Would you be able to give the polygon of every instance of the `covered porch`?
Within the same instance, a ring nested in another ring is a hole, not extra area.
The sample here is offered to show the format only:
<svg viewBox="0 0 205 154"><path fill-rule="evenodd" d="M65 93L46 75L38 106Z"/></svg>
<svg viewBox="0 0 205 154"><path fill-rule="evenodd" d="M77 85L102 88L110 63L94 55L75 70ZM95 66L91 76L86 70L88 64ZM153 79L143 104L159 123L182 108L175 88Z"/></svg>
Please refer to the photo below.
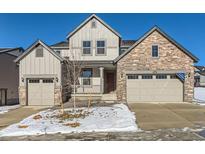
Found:
<svg viewBox="0 0 205 154"><path fill-rule="evenodd" d="M82 69L81 77L79 77L79 84L76 90L76 95L79 96L98 96L100 97L105 94L115 94L116 86L116 66L111 62L101 62L97 61L99 62L86 62Z"/></svg>

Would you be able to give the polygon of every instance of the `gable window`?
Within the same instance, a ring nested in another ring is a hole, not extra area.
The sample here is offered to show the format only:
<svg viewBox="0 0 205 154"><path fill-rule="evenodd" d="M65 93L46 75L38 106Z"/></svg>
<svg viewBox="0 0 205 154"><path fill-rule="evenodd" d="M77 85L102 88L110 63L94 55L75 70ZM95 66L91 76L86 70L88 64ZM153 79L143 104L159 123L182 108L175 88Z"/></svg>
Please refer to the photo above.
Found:
<svg viewBox="0 0 205 154"><path fill-rule="evenodd" d="M154 58L159 57L158 46L159 45L153 45L152 48L152 57L156 57Z"/></svg>
<svg viewBox="0 0 205 154"><path fill-rule="evenodd" d="M82 84L85 85L91 85L92 69L90 68L86 68L82 70L82 76L81 74L82 80Z"/></svg>
<svg viewBox="0 0 205 154"><path fill-rule="evenodd" d="M83 41L83 55L90 55L91 53L91 41Z"/></svg>
<svg viewBox="0 0 205 154"><path fill-rule="evenodd" d="M37 48L35 54L36 52L36 57L43 57L43 48L41 47L39 47Z"/></svg>
<svg viewBox="0 0 205 154"><path fill-rule="evenodd" d="M91 23L91 28L96 28L96 21L94 19Z"/></svg>
<svg viewBox="0 0 205 154"><path fill-rule="evenodd" d="M97 55L104 55L105 53L105 41L97 41Z"/></svg>

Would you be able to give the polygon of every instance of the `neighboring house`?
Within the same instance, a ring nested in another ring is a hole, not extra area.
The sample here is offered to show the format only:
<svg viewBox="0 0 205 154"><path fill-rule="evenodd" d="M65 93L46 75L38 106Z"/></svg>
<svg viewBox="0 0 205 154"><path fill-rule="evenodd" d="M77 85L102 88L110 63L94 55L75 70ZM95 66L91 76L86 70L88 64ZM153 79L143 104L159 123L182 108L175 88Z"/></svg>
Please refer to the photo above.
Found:
<svg viewBox="0 0 205 154"><path fill-rule="evenodd" d="M63 76L63 67L65 58L69 57L70 61L75 54L75 60L81 61L83 65L81 77L79 77L79 87L76 92L77 99L89 99L87 98L106 100L115 100L133 102L179 102L186 101L191 102L193 97L194 79L194 63L198 61L196 57L157 27L155 26L138 40L122 40L121 35L108 25L101 19L95 15L92 15L84 21L75 29L67 35L67 40L50 46L50 47L41 41L37 41L30 47L16 61L19 65L20 71L19 92L20 101L22 105L57 105L66 100L63 96L63 87L64 83Z"/></svg>
<svg viewBox="0 0 205 154"><path fill-rule="evenodd" d="M0 106L5 105L10 105L17 104L18 102L18 87L19 81L18 72L19 70L14 61L21 53L22 55L23 49L21 48L0 48L0 88Z"/></svg>
<svg viewBox="0 0 205 154"><path fill-rule="evenodd" d="M199 86L205 87L205 66L195 66L195 77L194 75L195 81L195 86L197 87L201 87Z"/></svg>

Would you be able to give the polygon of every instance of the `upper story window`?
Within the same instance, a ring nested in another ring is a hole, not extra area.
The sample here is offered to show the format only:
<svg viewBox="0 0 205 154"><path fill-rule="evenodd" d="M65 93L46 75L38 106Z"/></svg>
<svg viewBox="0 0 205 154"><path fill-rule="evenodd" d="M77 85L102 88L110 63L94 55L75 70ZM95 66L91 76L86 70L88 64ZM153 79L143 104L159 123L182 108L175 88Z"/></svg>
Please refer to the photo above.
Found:
<svg viewBox="0 0 205 154"><path fill-rule="evenodd" d="M105 41L97 41L97 55L104 55L105 53Z"/></svg>
<svg viewBox="0 0 205 154"><path fill-rule="evenodd" d="M96 25L96 21L94 19L91 23L91 28L96 28L97 26Z"/></svg>
<svg viewBox="0 0 205 154"><path fill-rule="evenodd" d="M83 55L90 55L91 53L91 41L83 41Z"/></svg>
<svg viewBox="0 0 205 154"><path fill-rule="evenodd" d="M58 50L55 52L58 53L60 55L62 53L60 52L62 51Z"/></svg>
<svg viewBox="0 0 205 154"><path fill-rule="evenodd" d="M152 57L157 58L155 57L159 57L159 53L158 49L159 51L158 45L153 45L152 48Z"/></svg>
<svg viewBox="0 0 205 154"><path fill-rule="evenodd" d="M36 48L36 52L34 53L36 53L36 57L43 57L43 48L40 46Z"/></svg>

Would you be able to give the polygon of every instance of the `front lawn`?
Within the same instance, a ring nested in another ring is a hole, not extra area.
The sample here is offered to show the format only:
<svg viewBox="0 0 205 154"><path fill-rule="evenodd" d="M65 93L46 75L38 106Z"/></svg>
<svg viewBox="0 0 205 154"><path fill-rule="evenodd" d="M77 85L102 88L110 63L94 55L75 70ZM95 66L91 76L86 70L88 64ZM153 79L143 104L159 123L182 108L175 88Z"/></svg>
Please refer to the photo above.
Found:
<svg viewBox="0 0 205 154"><path fill-rule="evenodd" d="M33 135L44 134L65 133L69 133L76 132L74 133L85 132L104 132L127 131L137 131L138 128L135 122L135 114L130 111L126 105L122 104L117 104L112 106L106 107L92 107L88 112L86 108L78 108L76 114L74 115L71 109L65 109L65 113L63 115L60 109L55 109L57 110L50 109L40 112L27 118L16 124L14 124L0 131L0 136L10 136Z"/></svg>

